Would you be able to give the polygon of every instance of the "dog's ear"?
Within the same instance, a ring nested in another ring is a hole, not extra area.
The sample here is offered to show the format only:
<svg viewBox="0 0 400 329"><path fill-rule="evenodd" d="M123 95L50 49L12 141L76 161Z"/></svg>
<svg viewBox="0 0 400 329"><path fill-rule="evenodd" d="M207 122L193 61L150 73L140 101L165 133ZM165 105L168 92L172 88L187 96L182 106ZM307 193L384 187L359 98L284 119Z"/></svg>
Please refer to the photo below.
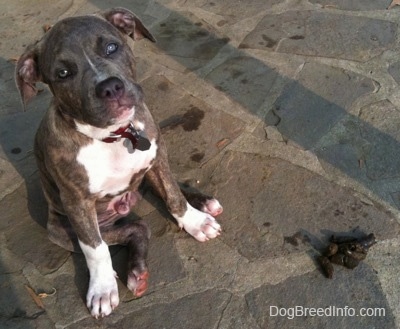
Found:
<svg viewBox="0 0 400 329"><path fill-rule="evenodd" d="M36 83L41 80L40 74L38 68L38 51L36 46L30 46L25 52L18 60L16 65L15 76L16 84L18 88L23 102L24 110L27 103L37 94Z"/></svg>
<svg viewBox="0 0 400 329"><path fill-rule="evenodd" d="M143 38L147 38L153 42L157 42L153 36L147 29L140 20L130 11L126 9L122 8L112 8L99 14L116 27L122 32L129 36L134 40L139 40Z"/></svg>

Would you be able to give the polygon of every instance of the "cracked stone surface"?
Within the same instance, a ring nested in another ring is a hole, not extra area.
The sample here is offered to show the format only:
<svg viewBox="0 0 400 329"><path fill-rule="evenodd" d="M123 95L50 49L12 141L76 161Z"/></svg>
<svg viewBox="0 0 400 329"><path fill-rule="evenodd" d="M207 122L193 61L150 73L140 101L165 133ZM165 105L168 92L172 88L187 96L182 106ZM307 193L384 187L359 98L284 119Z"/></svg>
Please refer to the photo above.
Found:
<svg viewBox="0 0 400 329"><path fill-rule="evenodd" d="M175 58L191 71L199 68L215 57L221 48L228 43L229 38L219 38L215 37L216 31L210 26L201 21L191 13L172 13L166 20L161 22L155 27L154 32L157 36L158 48L173 58Z"/></svg>
<svg viewBox="0 0 400 329"><path fill-rule="evenodd" d="M364 62L380 54L394 44L397 24L383 20L371 19L363 17L340 15L314 11L290 11L277 15L268 15L263 18L255 29L245 38L240 46L242 48L270 49L279 52L311 56L320 56L360 61Z"/></svg>
<svg viewBox="0 0 400 329"><path fill-rule="evenodd" d="M227 329L291 327L302 328L400 328L400 285L397 277L400 267L400 139L399 132L400 118L399 6L387 11L390 1L355 0L263 1L192 0L118 1L118 5L104 0L28 1L0 1L0 214L0 328L57 328L62 329L99 328L210 328ZM40 92L23 111L14 80L15 61L27 45L36 41L43 35L43 25L53 25L59 18L92 13L112 5L126 7L138 14L157 40L156 44L145 41L135 43L139 81L145 92L145 99L161 129L167 144L171 167L178 181L216 196L224 206L224 212L219 218L223 231L219 238L201 244L178 228L162 203L145 184L143 197L131 219L145 219L152 231L148 259L150 274L149 289L143 297L135 298L126 286L126 248L119 246L110 247L121 303L111 316L96 321L84 306L89 276L83 254L72 254L54 245L47 239L46 226L47 211L32 150L34 134L51 98L51 93L43 83L38 85ZM374 232L378 240L362 263L354 271L335 265L333 280L325 278L316 260L333 234L359 236ZM305 308L348 307L358 312L363 308L385 310L385 316L375 315L366 317L346 316L274 316L272 306L287 310L297 305ZM48 296L38 301L31 292Z"/></svg>
<svg viewBox="0 0 400 329"><path fill-rule="evenodd" d="M361 109L360 117L361 121L361 136L371 145L371 149L369 153L366 157L367 174L371 179L394 178L399 175L399 161L395 156L400 150L399 144L400 136L398 128L400 121L400 113L392 103L388 100L384 100L379 102L371 104ZM376 139L382 141L379 146L375 144Z"/></svg>
<svg viewBox="0 0 400 329"><path fill-rule="evenodd" d="M395 324L393 314L385 312L385 316L371 318L354 315L355 316L333 316L339 307L344 309L350 304L358 312L363 308L375 308L380 307L388 309L385 298L380 289L376 289L378 281L373 269L363 264L353 271L354 276L348 277L348 270L344 269L336 270L333 280L326 281L317 273L310 273L287 280L282 284L259 287L245 296L250 312L256 320L259 328L282 327L294 327L331 328L344 327L348 328L383 327L394 328ZM327 305L336 307L336 310L332 307L326 311L327 316L309 316L295 317L288 309L303 305L303 310L297 312L305 312L305 308L315 308L315 304L324 309ZM297 291L298 282L307 282L302 292ZM358 275L366 279L361 282L357 279ZM287 309L280 310L283 304ZM328 312L332 312L330 317Z"/></svg>
<svg viewBox="0 0 400 329"><path fill-rule="evenodd" d="M396 62L392 64L389 67L388 71L393 78L398 84L400 81L400 62Z"/></svg>
<svg viewBox="0 0 400 329"><path fill-rule="evenodd" d="M255 58L244 56L229 59L217 67L205 77L209 81L217 88L228 95L236 101L245 106L251 111L256 113L265 101L266 94L272 89L277 79L281 79L280 75L274 69L264 65L261 65L260 61ZM254 93L254 90L260 90L260 93Z"/></svg>
<svg viewBox="0 0 400 329"><path fill-rule="evenodd" d="M313 148L322 137L327 134L338 121L345 116L354 101L364 95L374 91L374 86L372 80L363 76L341 69L335 68L325 65L310 63L307 62L299 74L298 78L288 84L274 104L274 112L279 119L276 125L278 129L286 138L294 141L306 149ZM309 78L313 75L313 79Z"/></svg>
<svg viewBox="0 0 400 329"><path fill-rule="evenodd" d="M391 2L384 3L383 1L365 0L367 1L362 0L358 0L349 2L344 0L310 0L310 2L314 4L318 4L324 7L329 8L327 7L336 8L342 10L360 11L375 10L380 10L385 9L384 5L386 4L388 6Z"/></svg>
<svg viewBox="0 0 400 329"><path fill-rule="evenodd" d="M355 197L350 196L349 191L306 170L296 167L285 161L263 157L257 154L235 153L228 152L215 173L211 182L217 189L226 208L225 215L230 219L223 223L225 232L221 239L248 259L252 260L314 249L321 250L333 232L347 232L355 228L362 228L367 232L374 232L378 235L394 237L398 235L400 227L384 210L364 203ZM229 175L227 179L222 173L235 173L245 166L249 172L253 172L254 181L240 175ZM240 198L242 206L238 208L234 206Z"/></svg>

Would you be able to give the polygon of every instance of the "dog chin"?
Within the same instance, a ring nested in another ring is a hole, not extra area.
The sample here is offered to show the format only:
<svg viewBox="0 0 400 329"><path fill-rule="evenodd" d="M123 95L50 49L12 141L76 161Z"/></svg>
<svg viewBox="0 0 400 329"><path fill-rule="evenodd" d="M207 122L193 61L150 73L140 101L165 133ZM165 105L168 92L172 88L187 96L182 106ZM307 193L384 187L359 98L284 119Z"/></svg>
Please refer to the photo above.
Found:
<svg viewBox="0 0 400 329"><path fill-rule="evenodd" d="M135 112L135 106L134 106L130 108L124 107L121 108L116 111L116 117L112 120L112 124L115 125L119 125L124 126L122 125L127 124L133 120Z"/></svg>
<svg viewBox="0 0 400 329"><path fill-rule="evenodd" d="M96 139L103 139L109 137L111 132L118 130L119 128L128 126L132 122L134 121L135 108L134 106L130 108L124 107L126 108L119 109L119 114L108 122L105 127L102 128L94 126L90 124L85 123L81 123L75 120L75 125L78 131L84 134L89 137Z"/></svg>

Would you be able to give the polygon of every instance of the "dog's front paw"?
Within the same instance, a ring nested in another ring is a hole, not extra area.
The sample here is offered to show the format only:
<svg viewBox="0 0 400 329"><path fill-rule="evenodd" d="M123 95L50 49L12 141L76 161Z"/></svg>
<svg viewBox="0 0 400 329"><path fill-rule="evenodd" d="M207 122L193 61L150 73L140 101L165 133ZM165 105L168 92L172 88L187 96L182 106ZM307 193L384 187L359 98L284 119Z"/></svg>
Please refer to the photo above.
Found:
<svg viewBox="0 0 400 329"><path fill-rule="evenodd" d="M184 215L180 217L178 216L173 216L178 220L179 226L199 241L203 242L216 237L221 234L221 227L215 219L208 213L200 211L187 204L187 209Z"/></svg>
<svg viewBox="0 0 400 329"><path fill-rule="evenodd" d="M87 306L91 312L91 315L97 319L100 315L102 317L107 316L118 306L119 302L118 288L116 280L116 274L113 270L111 274L101 273L90 278L89 289L87 295Z"/></svg>

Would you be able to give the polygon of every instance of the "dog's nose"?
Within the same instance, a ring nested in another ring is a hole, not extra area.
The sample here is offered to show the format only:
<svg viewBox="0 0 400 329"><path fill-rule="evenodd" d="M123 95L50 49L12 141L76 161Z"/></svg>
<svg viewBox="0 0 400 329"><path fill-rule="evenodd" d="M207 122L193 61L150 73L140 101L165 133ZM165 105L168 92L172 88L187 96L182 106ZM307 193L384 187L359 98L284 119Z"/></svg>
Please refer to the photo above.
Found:
<svg viewBox="0 0 400 329"><path fill-rule="evenodd" d="M115 77L111 77L97 84L96 89L95 87L96 96L101 99L112 100L117 100L123 96L125 89L123 82L119 79Z"/></svg>

